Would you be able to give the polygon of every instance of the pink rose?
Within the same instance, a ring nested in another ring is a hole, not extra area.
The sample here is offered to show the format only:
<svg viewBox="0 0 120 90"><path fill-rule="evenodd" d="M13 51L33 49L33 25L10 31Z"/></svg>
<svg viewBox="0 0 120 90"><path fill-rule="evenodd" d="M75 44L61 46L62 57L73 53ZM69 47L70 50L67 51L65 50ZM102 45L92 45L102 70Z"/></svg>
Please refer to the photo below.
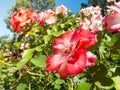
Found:
<svg viewBox="0 0 120 90"><path fill-rule="evenodd" d="M55 11L57 13L55 14L63 13L61 14L66 14L68 11L68 9L63 5L59 6L58 6Z"/></svg>
<svg viewBox="0 0 120 90"><path fill-rule="evenodd" d="M103 19L102 15L93 15L93 17L92 15L90 19L84 18L83 20L80 24L80 28L87 30L94 31L94 32L98 31L102 31L102 25L103 27L102 21L103 23Z"/></svg>
<svg viewBox="0 0 120 90"><path fill-rule="evenodd" d="M107 7L113 10L113 12L112 13L105 16L104 21L104 22L106 29L112 32L120 31L120 2L117 2L119 3L115 3L113 6L109 6Z"/></svg>
<svg viewBox="0 0 120 90"><path fill-rule="evenodd" d="M14 32L19 33L17 32L22 32L25 26L26 26L30 23L34 22L37 18L37 14L35 13L33 9L27 10L23 10L25 9L20 8L17 13L16 11L12 16L11 20L10 21L10 25L13 26Z"/></svg>

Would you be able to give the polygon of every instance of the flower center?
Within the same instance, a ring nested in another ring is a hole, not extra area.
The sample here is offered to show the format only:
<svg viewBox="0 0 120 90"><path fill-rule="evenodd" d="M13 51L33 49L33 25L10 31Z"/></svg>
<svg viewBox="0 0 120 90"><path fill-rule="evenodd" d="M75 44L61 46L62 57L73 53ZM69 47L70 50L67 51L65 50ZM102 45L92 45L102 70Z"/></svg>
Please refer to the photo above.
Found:
<svg viewBox="0 0 120 90"><path fill-rule="evenodd" d="M65 48L64 53L70 54L68 53L70 53L70 49L69 48Z"/></svg>

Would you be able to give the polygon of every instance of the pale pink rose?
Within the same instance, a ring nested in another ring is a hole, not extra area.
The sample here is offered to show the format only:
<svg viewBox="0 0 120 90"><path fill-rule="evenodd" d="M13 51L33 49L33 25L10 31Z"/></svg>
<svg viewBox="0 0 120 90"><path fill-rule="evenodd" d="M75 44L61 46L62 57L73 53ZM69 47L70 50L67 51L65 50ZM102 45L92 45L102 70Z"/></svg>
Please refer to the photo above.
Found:
<svg viewBox="0 0 120 90"><path fill-rule="evenodd" d="M85 16L94 15L101 15L101 8L98 6L94 7L93 6L89 7L81 9L79 13L81 13L85 15Z"/></svg>
<svg viewBox="0 0 120 90"><path fill-rule="evenodd" d="M37 21L38 21L40 26L43 26L45 22L47 15L47 14L43 12L39 12L41 13L38 13L38 17Z"/></svg>
<svg viewBox="0 0 120 90"><path fill-rule="evenodd" d="M120 31L120 13L116 12L112 12L114 13L109 14L106 16L105 17L104 21L106 29L112 32Z"/></svg>
<svg viewBox="0 0 120 90"><path fill-rule="evenodd" d="M49 18L44 21L48 24L53 24L57 21L56 20L55 16L50 16Z"/></svg>
<svg viewBox="0 0 120 90"><path fill-rule="evenodd" d="M46 20L44 21L48 24L54 24L56 20L55 16L55 12L50 9L49 9L45 11L46 15Z"/></svg>
<svg viewBox="0 0 120 90"><path fill-rule="evenodd" d="M93 15L90 19L84 18L82 22L80 24L80 28L84 29L85 30L97 31L101 31L102 29L102 25L103 19L102 15L98 15L97 17L97 15Z"/></svg>
<svg viewBox="0 0 120 90"><path fill-rule="evenodd" d="M58 6L55 11L56 13L57 14L62 13L63 14L67 14L68 10L64 5L60 5L62 6Z"/></svg>
<svg viewBox="0 0 120 90"><path fill-rule="evenodd" d="M45 23L47 24L51 24L55 23L56 19L55 16L55 12L50 9L46 10L44 12L40 12L38 15L38 20L37 20L42 27Z"/></svg>
<svg viewBox="0 0 120 90"><path fill-rule="evenodd" d="M106 6L110 9L112 9L112 10L117 12L120 13L120 2L116 2L115 4L111 6Z"/></svg>

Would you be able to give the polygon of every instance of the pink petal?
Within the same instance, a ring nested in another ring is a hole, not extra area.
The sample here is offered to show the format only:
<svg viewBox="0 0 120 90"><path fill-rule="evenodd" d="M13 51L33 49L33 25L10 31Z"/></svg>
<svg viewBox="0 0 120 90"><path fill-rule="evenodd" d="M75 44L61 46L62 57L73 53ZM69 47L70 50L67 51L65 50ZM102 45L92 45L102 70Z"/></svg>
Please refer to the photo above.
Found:
<svg viewBox="0 0 120 90"><path fill-rule="evenodd" d="M104 20L107 31L108 30L112 32L115 32L120 30L120 19L119 21L120 17L120 13L114 12L114 13L107 15Z"/></svg>
<svg viewBox="0 0 120 90"><path fill-rule="evenodd" d="M85 54L87 54L87 60L86 65L87 67L93 65L94 65L96 57L96 55L95 55L89 51Z"/></svg>
<svg viewBox="0 0 120 90"><path fill-rule="evenodd" d="M54 54L48 57L46 61L47 65L47 66L46 70L49 71L58 71L61 65L65 60L65 59L62 55L61 53L57 53L59 54Z"/></svg>

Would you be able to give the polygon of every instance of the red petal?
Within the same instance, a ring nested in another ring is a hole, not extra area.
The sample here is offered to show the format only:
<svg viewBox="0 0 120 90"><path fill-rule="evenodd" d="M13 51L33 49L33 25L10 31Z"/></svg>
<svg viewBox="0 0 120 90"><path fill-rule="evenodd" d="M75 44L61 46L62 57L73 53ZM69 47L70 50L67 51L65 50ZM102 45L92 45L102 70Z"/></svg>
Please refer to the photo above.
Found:
<svg viewBox="0 0 120 90"><path fill-rule="evenodd" d="M96 44L97 40L96 37L96 33L94 32L88 31L90 30L85 30L81 29L80 32L80 46L87 47L94 46L92 45ZM84 33L84 34L83 35L83 33Z"/></svg>
<svg viewBox="0 0 120 90"><path fill-rule="evenodd" d="M66 70L67 74L74 74L72 75L80 73L82 70L83 72L83 70L86 66L86 59L87 61L86 55L86 51L81 51L80 55L78 59L74 64L68 63L67 64L67 69Z"/></svg>
<svg viewBox="0 0 120 90"><path fill-rule="evenodd" d="M61 78L64 79L68 76L66 72L66 62L64 62L61 66L58 72Z"/></svg>
<svg viewBox="0 0 120 90"><path fill-rule="evenodd" d="M57 44L63 44L63 40L60 38L54 38L54 42L55 46Z"/></svg>

